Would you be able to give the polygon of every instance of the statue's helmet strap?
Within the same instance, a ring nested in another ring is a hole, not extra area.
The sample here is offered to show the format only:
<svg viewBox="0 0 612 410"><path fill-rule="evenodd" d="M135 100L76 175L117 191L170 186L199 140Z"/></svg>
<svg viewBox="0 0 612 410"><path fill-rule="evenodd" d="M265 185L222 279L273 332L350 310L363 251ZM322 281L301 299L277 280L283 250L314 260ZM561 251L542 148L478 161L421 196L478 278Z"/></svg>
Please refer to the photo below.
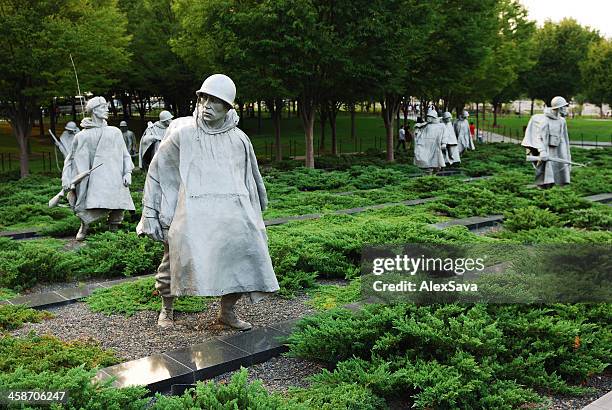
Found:
<svg viewBox="0 0 612 410"><path fill-rule="evenodd" d="M205 79L200 89L196 91L196 95L206 94L211 95L220 99L231 106L233 105L236 94L236 88L234 82L227 76L223 74L214 74Z"/></svg>

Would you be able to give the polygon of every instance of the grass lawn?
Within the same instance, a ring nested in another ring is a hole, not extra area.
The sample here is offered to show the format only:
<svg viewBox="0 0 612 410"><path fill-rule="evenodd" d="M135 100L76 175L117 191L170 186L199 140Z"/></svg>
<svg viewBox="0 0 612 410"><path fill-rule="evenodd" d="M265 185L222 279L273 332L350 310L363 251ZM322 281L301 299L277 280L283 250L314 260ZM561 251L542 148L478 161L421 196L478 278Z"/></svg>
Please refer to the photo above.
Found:
<svg viewBox="0 0 612 410"><path fill-rule="evenodd" d="M573 119L568 117L567 121L569 134L571 140L576 141L591 141L610 142L612 139L612 120L608 119L600 119L585 117L578 117ZM523 135L523 127L527 125L530 118L529 114L519 117L514 115L506 116L498 116L498 128L492 128L493 118L491 114L487 114L485 121L483 123L482 115L479 120L479 126L483 129L492 131L507 136L515 138L522 139ZM471 120L475 121L475 117Z"/></svg>
<svg viewBox="0 0 612 410"><path fill-rule="evenodd" d="M356 121L356 140L350 138L350 115L346 113L339 113L337 120L337 128L338 148L341 153L363 151L369 148L385 149L385 130L382 118L379 114L358 114ZM261 129L258 133L258 118L243 118L240 127L251 139L258 157L268 159L273 151L274 131L273 125L267 113L262 113ZM283 142L283 156L303 156L305 147L304 134L301 119L293 114L289 119L284 111L281 123L281 135ZM45 137L40 137L40 127L33 127L30 142L32 155L30 165L31 171L38 172L44 169L49 170L48 155L52 160L51 169L55 169L55 159L54 146L50 137L47 132ZM18 147L8 122L0 121L0 156L4 155L4 165L0 167L0 172L9 171L9 154L11 159L10 169L19 169ZM325 148L318 149L321 136L321 124L317 121L314 128L315 150L315 155L322 154L330 151L331 141L331 131L328 122L325 132ZM138 117L134 117L129 122L129 128L135 132L139 140L144 130ZM65 115L56 128L59 137L66 122L72 119ZM110 116L108 124L117 126L122 118ZM61 167L63 158L58 151L58 160ZM42 153L46 154L44 165L42 158ZM49 128L46 122L45 131ZM155 119L151 117L146 121Z"/></svg>

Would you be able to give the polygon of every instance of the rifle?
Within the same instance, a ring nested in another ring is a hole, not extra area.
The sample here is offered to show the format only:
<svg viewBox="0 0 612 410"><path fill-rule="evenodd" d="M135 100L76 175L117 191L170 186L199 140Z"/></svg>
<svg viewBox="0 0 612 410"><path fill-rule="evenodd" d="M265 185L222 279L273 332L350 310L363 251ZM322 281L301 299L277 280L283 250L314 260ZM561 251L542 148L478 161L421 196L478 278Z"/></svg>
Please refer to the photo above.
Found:
<svg viewBox="0 0 612 410"><path fill-rule="evenodd" d="M66 148L60 140L58 140L51 130L48 130L49 133L54 141L55 144L65 157L68 155L67 149Z"/></svg>
<svg viewBox="0 0 612 410"><path fill-rule="evenodd" d="M580 167L584 167L588 166L586 164L578 163L554 157L549 157L545 160L538 156L528 155L527 154L526 159L526 160L530 162L534 162L549 161L561 163L568 165L574 165Z"/></svg>
<svg viewBox="0 0 612 410"><path fill-rule="evenodd" d="M81 173L74 177L70 184L70 188L69 191L73 191L78 184L86 177L90 175L92 171L104 164L101 163L87 171ZM60 192L51 199L48 204L49 208L54 207L58 205L60 200L65 194L66 189L62 188ZM74 204L72 203L69 205L74 206Z"/></svg>

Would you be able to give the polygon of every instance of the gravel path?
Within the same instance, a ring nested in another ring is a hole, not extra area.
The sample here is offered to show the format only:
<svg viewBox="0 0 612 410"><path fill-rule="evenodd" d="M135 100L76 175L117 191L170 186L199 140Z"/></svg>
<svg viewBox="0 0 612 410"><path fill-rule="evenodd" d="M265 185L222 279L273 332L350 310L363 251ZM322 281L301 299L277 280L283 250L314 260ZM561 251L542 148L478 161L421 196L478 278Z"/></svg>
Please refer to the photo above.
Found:
<svg viewBox="0 0 612 410"><path fill-rule="evenodd" d="M302 359L279 356L262 363L248 367L249 378L247 379L251 382L258 379L262 381L265 388L270 392L285 393L291 387L308 387L309 383L307 377L318 373L325 368L324 364ZM227 383L235 372L229 372L215 377L213 381Z"/></svg>
<svg viewBox="0 0 612 410"><path fill-rule="evenodd" d="M553 403L551 410L576 410L581 409L611 391L612 391L612 370L599 375L596 375L588 379L585 386L595 388L596 392L589 395L577 397L566 397L562 396L552 397Z"/></svg>
<svg viewBox="0 0 612 410"><path fill-rule="evenodd" d="M238 331L217 325L215 322L219 307L218 300L209 305L207 311L196 313L187 313L175 312L175 326L168 329L159 329L156 324L158 312L148 311L139 312L130 317L92 312L84 302L48 309L57 317L38 323L27 323L20 329L10 332L14 335L25 335L32 330L39 334L50 334L66 341L78 339L83 340L95 339L101 343L102 347L113 349L122 360L131 360L166 351L191 346L211 337L233 334ZM238 301L236 309L238 316L252 323L254 327L260 327L315 313L313 309L305 305L308 295L301 295L289 300L274 296L269 297L254 305L247 303L245 297Z"/></svg>

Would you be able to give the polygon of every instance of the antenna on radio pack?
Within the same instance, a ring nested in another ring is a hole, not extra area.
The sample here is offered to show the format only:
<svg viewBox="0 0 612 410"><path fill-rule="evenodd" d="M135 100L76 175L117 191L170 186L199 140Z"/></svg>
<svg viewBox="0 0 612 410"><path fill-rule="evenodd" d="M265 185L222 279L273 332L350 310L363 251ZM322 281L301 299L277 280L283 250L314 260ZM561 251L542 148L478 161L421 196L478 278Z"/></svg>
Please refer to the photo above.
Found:
<svg viewBox="0 0 612 410"><path fill-rule="evenodd" d="M82 114L84 118L85 114L83 103L83 96L80 89L80 85L79 83L78 76L75 64L71 52L69 55L73 68L75 76L77 87L78 96L82 110Z"/></svg>

